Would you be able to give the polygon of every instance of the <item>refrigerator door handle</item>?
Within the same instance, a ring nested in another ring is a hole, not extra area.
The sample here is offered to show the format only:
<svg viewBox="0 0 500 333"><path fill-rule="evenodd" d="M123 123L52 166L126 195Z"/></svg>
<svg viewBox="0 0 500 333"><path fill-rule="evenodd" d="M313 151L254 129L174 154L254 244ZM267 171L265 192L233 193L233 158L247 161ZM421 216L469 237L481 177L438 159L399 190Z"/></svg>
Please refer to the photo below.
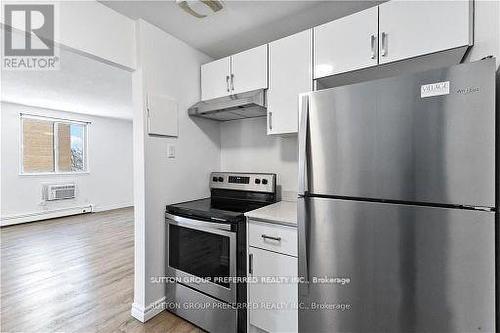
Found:
<svg viewBox="0 0 500 333"><path fill-rule="evenodd" d="M297 202L298 214L298 219L299 255L299 276L302 280L299 284L299 295L307 296L309 293L309 279L310 281L309 272L309 246L308 242L309 230L309 224L307 220L306 205L306 198L300 197Z"/></svg>
<svg viewBox="0 0 500 333"><path fill-rule="evenodd" d="M253 275L253 255L251 252L249 255L249 274L252 275Z"/></svg>
<svg viewBox="0 0 500 333"><path fill-rule="evenodd" d="M298 196L304 196L308 190L307 173L307 142L309 102L309 98L308 94L301 94L299 97L299 108L300 106L299 114L300 114L298 146L299 146L298 159L299 176L298 185Z"/></svg>
<svg viewBox="0 0 500 333"><path fill-rule="evenodd" d="M297 204L298 208L298 225L299 249L299 277L303 279L299 285L299 295L309 295L309 286L308 233L308 225L306 209L306 198L304 197L308 191L307 168L307 163L308 159L307 152L308 123L309 115L309 94L301 94L299 97L299 115L300 115L298 144L299 142L298 163L299 172L298 193L298 200Z"/></svg>

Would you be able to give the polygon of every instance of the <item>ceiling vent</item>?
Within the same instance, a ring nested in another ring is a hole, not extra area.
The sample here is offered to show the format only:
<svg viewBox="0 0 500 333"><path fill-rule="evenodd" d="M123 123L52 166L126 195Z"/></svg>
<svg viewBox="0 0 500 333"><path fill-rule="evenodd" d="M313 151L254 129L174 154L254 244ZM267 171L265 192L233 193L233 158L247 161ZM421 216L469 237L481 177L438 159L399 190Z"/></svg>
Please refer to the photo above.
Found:
<svg viewBox="0 0 500 333"><path fill-rule="evenodd" d="M197 18L204 18L208 16L221 10L223 6L222 2L217 0L176 0L177 5L184 10L184 11Z"/></svg>

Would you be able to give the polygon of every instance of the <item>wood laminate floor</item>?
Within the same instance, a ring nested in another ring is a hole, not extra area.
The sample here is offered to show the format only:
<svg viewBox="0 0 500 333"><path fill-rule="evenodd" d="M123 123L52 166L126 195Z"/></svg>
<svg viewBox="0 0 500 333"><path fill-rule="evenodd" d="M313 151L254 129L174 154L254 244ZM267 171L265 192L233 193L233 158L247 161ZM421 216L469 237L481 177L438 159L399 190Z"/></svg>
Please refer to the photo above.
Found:
<svg viewBox="0 0 500 333"><path fill-rule="evenodd" d="M133 296L133 271L134 253L133 210L129 208L98 213L81 215L0 228L1 251L0 256L1 270L0 303L0 332L165 332L202 332L199 328L170 313L165 311L144 324L131 317L130 312Z"/></svg>

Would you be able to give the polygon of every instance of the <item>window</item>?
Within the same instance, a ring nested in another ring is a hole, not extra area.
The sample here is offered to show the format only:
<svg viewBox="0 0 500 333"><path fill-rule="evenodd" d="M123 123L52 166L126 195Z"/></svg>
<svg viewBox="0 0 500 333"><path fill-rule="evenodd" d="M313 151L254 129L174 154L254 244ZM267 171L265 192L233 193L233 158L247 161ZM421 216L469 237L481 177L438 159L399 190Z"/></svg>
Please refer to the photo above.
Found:
<svg viewBox="0 0 500 333"><path fill-rule="evenodd" d="M35 173L62 173L83 172L87 171L87 147L86 140L88 123L58 119L26 115L21 115L22 137L22 173L26 174Z"/></svg>

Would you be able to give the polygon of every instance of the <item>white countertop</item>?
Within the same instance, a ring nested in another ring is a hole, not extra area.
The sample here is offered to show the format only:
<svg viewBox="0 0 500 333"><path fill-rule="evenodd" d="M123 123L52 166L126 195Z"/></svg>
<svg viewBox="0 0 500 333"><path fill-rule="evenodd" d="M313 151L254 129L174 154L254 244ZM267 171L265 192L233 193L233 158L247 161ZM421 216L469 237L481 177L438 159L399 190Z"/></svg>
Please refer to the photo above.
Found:
<svg viewBox="0 0 500 333"><path fill-rule="evenodd" d="M297 226L297 201L281 201L246 213L245 212L245 216L252 219L266 222L286 225L293 226Z"/></svg>

